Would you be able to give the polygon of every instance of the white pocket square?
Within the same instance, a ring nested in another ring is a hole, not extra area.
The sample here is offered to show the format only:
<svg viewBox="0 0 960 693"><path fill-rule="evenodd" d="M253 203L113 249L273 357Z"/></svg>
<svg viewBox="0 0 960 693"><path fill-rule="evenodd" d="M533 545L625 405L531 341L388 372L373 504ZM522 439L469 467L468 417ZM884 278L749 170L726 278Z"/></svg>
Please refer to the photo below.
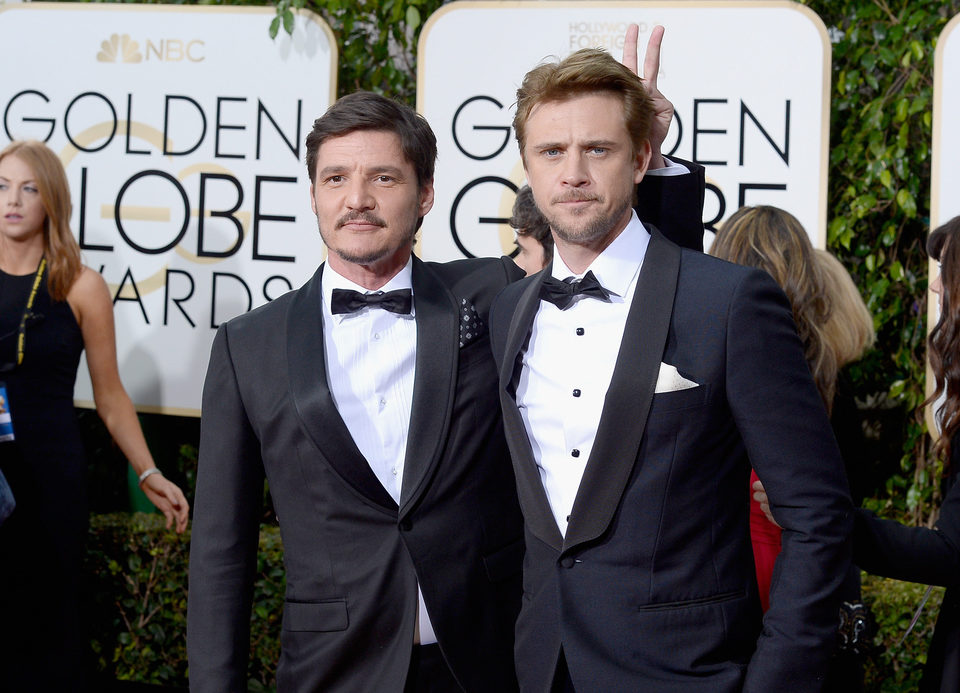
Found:
<svg viewBox="0 0 960 693"><path fill-rule="evenodd" d="M676 367L661 361L655 389L655 393L664 393L677 391L699 387L699 384L687 379L680 375Z"/></svg>

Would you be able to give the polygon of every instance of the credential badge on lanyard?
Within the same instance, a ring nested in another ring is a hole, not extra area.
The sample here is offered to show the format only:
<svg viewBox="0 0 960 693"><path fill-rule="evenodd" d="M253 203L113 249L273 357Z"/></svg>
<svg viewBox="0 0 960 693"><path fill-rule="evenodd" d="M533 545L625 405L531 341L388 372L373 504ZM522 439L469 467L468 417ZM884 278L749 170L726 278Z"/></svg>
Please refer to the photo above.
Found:
<svg viewBox="0 0 960 693"><path fill-rule="evenodd" d="M14 434L11 416L9 409L6 387L5 383L0 382L0 441L10 441L14 440Z"/></svg>

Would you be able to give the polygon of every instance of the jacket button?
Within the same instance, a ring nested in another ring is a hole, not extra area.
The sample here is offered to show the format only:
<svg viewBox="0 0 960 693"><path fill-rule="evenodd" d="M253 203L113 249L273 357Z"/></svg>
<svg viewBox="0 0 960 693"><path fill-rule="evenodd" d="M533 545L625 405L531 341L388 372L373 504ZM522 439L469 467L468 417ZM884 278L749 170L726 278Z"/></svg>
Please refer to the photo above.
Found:
<svg viewBox="0 0 960 693"><path fill-rule="evenodd" d="M412 530L412 522L408 518L404 518L404 519L400 521L399 526L402 531L406 532Z"/></svg>
<svg viewBox="0 0 960 693"><path fill-rule="evenodd" d="M568 569L573 567L575 563L575 559L570 556L562 558L560 562L563 567Z"/></svg>

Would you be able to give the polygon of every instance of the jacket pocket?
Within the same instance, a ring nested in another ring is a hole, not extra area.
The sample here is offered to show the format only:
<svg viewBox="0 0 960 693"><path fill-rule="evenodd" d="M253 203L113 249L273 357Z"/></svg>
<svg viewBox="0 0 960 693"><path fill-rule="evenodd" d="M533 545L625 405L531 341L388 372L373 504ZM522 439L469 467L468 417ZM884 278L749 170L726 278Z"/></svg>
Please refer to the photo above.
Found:
<svg viewBox="0 0 960 693"><path fill-rule="evenodd" d="M637 611L662 611L712 605L746 597L744 590L738 590L715 595L685 600L640 605Z"/></svg>
<svg viewBox="0 0 960 693"><path fill-rule="evenodd" d="M300 632L324 632L345 630L348 625L348 613L345 599L332 599L319 602L285 602L282 627L283 631Z"/></svg>

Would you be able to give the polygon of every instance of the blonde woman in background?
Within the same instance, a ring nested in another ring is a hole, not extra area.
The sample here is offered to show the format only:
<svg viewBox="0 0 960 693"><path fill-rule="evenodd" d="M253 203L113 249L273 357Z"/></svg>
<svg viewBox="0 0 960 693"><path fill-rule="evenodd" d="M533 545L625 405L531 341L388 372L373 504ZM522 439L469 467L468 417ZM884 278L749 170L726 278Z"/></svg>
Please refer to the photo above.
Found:
<svg viewBox="0 0 960 693"><path fill-rule="evenodd" d="M848 474L859 466L863 450L863 436L856 404L839 371L843 365L860 357L873 341L872 320L849 275L839 262L827 253L815 251L804 228L794 216L775 206L743 207L725 221L716 236L709 253L726 260L766 271L783 289L791 305L808 364L830 418ZM769 607L769 594L775 563L781 547L781 529L766 516L760 502L750 496L750 524L758 586L764 610ZM824 687L824 691L854 691L862 689L862 666L856 654L844 652L834 656ZM852 568L845 582L843 600L851 604L860 602L859 571ZM751 477L751 488L762 488L755 473Z"/></svg>
<svg viewBox="0 0 960 693"><path fill-rule="evenodd" d="M157 471L144 439L134 407L119 378L114 334L113 305L106 284L99 274L81 263L80 249L69 228L72 201L64 168L56 155L43 142L13 142L0 152L0 376L12 421L14 439L0 442L0 469L10 483L17 507L0 528L0 689L13 692L42 691L72 692L85 690L83 626L79 616L81 571L88 519L85 486L86 460L73 407L73 392L81 352L86 351L97 412L140 479L141 488L179 533L186 528L189 506L180 489Z"/></svg>

